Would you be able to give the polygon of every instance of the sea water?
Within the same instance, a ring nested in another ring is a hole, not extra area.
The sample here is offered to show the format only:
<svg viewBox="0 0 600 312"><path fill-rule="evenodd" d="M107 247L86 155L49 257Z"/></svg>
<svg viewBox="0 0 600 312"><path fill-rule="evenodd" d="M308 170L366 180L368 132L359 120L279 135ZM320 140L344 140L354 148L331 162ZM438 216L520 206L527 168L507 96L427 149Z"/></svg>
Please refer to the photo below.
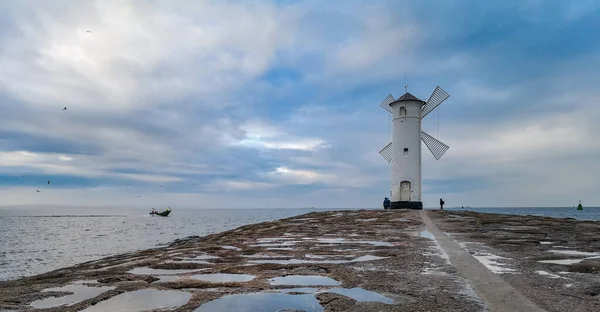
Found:
<svg viewBox="0 0 600 312"><path fill-rule="evenodd" d="M508 214L521 215L543 216L559 218L573 218L579 220L592 220L596 221L600 220L600 207L584 207L584 210L579 211L574 207L497 207L493 207L489 208L481 207L458 208L449 208L446 210L459 211L472 211L486 213Z"/></svg>

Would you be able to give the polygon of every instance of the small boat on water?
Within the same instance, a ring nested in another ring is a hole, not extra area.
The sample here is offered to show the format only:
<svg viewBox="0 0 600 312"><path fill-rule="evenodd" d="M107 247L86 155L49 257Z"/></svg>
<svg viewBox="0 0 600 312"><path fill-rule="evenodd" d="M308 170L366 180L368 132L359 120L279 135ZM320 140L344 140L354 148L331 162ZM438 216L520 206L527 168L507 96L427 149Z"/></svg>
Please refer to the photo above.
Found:
<svg viewBox="0 0 600 312"><path fill-rule="evenodd" d="M155 208L152 208L152 210L149 214L153 216L155 215L160 216L161 216L165 217L169 215L171 211L171 207L170 206L162 212L158 212Z"/></svg>
<svg viewBox="0 0 600 312"><path fill-rule="evenodd" d="M583 210L583 207L580 200L579 203L577 207L577 210Z"/></svg>

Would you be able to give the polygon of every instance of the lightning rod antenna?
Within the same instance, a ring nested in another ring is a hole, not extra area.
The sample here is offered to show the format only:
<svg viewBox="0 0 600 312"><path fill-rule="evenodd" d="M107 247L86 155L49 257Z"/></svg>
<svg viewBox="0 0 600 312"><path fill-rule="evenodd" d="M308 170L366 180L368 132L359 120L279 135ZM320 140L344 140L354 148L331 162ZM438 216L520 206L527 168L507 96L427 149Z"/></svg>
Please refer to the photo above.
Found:
<svg viewBox="0 0 600 312"><path fill-rule="evenodd" d="M408 87L406 73L405 71L405 90L406 94L408 91Z"/></svg>

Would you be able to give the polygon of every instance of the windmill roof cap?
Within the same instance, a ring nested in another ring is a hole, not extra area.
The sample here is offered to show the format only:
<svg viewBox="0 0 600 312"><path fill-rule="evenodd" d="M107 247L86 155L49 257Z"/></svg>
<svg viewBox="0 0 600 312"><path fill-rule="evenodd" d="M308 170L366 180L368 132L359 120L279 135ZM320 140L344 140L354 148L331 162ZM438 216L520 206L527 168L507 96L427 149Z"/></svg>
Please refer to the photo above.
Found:
<svg viewBox="0 0 600 312"><path fill-rule="evenodd" d="M424 102L424 101L407 92L405 94L398 98L395 102L411 101L415 101Z"/></svg>

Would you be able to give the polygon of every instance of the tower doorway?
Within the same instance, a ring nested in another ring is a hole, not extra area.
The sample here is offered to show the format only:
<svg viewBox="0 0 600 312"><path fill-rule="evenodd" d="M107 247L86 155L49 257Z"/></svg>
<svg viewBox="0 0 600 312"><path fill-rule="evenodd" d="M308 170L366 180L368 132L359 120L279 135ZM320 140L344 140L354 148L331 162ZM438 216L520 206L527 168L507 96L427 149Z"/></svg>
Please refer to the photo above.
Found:
<svg viewBox="0 0 600 312"><path fill-rule="evenodd" d="M408 181L402 181L400 185L400 201L410 201L411 189L411 183Z"/></svg>

